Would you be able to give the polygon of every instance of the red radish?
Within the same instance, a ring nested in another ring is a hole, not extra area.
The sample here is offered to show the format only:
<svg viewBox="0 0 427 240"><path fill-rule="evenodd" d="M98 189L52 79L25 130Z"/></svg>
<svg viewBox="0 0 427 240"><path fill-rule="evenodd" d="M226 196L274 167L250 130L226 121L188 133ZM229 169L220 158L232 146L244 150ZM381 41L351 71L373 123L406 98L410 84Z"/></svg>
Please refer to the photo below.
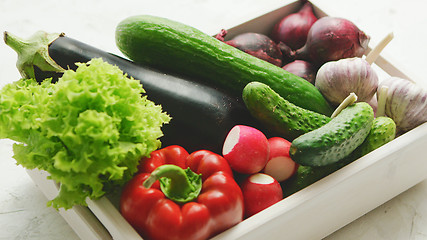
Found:
<svg viewBox="0 0 427 240"><path fill-rule="evenodd" d="M272 177L266 174L262 173L256 173L246 178L241 185L241 187L244 199L245 211L245 216L249 217L257 213L278 202L283 198L283 192L279 182Z"/></svg>
<svg viewBox="0 0 427 240"><path fill-rule="evenodd" d="M255 128L243 125L236 125L231 129L226 138L224 143L222 152L224 157L228 162L230 166L234 171L245 174L252 174L261 171L265 166L268 160L270 150L268 140L262 132Z"/></svg>
<svg viewBox="0 0 427 240"><path fill-rule="evenodd" d="M292 143L283 138L279 137L273 137L268 139L270 146L270 157L263 171L265 173L271 176L279 182L285 181L295 174L297 170L299 165L294 162L291 158L289 154L289 150Z"/></svg>
<svg viewBox="0 0 427 240"><path fill-rule="evenodd" d="M305 44L309 30L313 24L313 23L317 21L317 17L314 15L311 3L307 1L298 12L290 14L279 21L274 27L272 34L272 39L278 43L282 42L288 46L292 49L296 50L300 48Z"/></svg>

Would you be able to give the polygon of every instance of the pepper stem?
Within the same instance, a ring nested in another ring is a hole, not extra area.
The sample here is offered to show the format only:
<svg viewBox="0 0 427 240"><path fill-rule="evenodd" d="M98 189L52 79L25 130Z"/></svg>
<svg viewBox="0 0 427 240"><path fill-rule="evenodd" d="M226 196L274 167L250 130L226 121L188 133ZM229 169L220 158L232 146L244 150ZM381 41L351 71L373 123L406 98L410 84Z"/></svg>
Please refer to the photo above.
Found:
<svg viewBox="0 0 427 240"><path fill-rule="evenodd" d="M143 185L146 188L150 188L155 181L159 180L161 189L165 196L172 200L176 202L183 203L191 201L197 198L201 190L202 182L201 175L195 173L189 168L185 170L175 165L171 164L167 164L157 167L151 174L144 182Z"/></svg>
<svg viewBox="0 0 427 240"><path fill-rule="evenodd" d="M54 33L50 34L42 31L37 32L32 36L28 39L23 39L16 36L6 31L5 30L3 38L5 43L18 53L18 59L16 64L18 69L20 73L23 78L35 78L35 72L34 67L37 66L40 70L44 71L57 72L62 72L66 70L56 63L49 55L48 46L59 37L64 36L63 32L62 34Z"/></svg>

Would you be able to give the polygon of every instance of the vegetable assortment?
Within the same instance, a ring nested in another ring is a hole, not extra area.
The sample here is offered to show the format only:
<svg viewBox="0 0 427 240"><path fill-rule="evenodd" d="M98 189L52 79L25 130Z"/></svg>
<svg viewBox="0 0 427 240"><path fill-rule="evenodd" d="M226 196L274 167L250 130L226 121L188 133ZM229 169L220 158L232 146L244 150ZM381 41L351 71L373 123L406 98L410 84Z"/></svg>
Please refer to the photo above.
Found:
<svg viewBox="0 0 427 240"><path fill-rule="evenodd" d="M187 76L200 82L207 83L215 86L240 98L242 89L250 82L257 81L267 84L284 98L296 105L323 114L332 114L332 108L317 88L305 80L284 70L277 66L246 53L192 27L169 19L147 15L129 17L120 22L116 28L116 44L121 52L133 61L164 70Z"/></svg>
<svg viewBox="0 0 427 240"><path fill-rule="evenodd" d="M76 62L86 62L93 58L100 58L109 63L117 66L126 74L140 81L149 99L160 105L172 118L171 122L161 128L165 135L161 138L163 145L179 144L189 150L206 149L220 151L223 140L231 128L238 123L260 127L253 119L240 98L228 95L214 87L201 83L196 84L190 79L137 64L123 58L111 54L61 34L49 34L45 32L38 32L29 39L21 39L5 31L4 39L6 43L16 50L24 61L20 61L23 67L18 67L24 77L29 76L40 82L49 77L57 78L62 75L64 69L76 69ZM35 54L41 47L43 55ZM45 68L45 65L54 65L53 66ZM191 134L191 138L184 137Z"/></svg>
<svg viewBox="0 0 427 240"><path fill-rule="evenodd" d="M290 195L391 141L398 135L410 130L427 121L427 92L411 81L394 77L380 81L371 65L380 50L376 49L363 60L370 38L354 24L346 19L331 17L317 17L310 2L304 1L298 11L281 19L276 23L270 36L254 32L242 33L228 40L226 29L215 36L210 36L194 28L168 19L145 15L130 17L117 24L115 44L130 61L59 34L37 33L27 41L5 32L4 41L18 53L18 68L23 78L4 87L0 93L0 137L15 140L14 151L17 162L26 168L46 170L61 186L59 195L47 204L57 208L70 208L74 205L85 205L87 197L95 199L121 188L120 213L145 239L207 239L256 214Z"/></svg>

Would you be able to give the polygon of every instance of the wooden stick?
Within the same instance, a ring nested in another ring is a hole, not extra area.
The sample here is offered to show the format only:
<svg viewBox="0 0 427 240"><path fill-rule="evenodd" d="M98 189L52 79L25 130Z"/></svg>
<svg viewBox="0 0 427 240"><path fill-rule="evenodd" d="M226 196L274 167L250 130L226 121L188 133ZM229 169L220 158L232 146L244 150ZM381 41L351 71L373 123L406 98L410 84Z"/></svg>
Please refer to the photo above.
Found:
<svg viewBox="0 0 427 240"><path fill-rule="evenodd" d="M394 37L394 34L391 32L383 38L383 40L373 49L372 49L366 57L365 60L370 64L372 64L377 59L381 52L388 44Z"/></svg>

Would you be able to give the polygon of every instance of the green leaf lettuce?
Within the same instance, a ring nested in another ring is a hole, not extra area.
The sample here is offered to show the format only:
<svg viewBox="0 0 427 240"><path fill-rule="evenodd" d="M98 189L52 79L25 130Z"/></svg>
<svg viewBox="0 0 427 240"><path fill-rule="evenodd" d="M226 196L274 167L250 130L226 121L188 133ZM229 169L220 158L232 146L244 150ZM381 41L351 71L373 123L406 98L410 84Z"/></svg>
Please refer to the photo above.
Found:
<svg viewBox="0 0 427 240"><path fill-rule="evenodd" d="M47 203L55 208L71 208L74 204L86 205L85 201L87 197L94 199L101 197L112 187L123 184L130 179L137 170L137 166L141 157L147 156L161 145L159 138L163 135L161 126L170 121L170 117L157 105L148 99L142 86L139 81L128 77L118 68L102 61L101 59L93 59L87 64L79 63L76 71L69 70L55 83L51 83L51 79L47 79L40 84L32 79L23 79L7 85L0 91L0 138L8 138L17 142L13 148L16 162L29 169L36 168L47 171L52 179L61 184L58 196Z"/></svg>

